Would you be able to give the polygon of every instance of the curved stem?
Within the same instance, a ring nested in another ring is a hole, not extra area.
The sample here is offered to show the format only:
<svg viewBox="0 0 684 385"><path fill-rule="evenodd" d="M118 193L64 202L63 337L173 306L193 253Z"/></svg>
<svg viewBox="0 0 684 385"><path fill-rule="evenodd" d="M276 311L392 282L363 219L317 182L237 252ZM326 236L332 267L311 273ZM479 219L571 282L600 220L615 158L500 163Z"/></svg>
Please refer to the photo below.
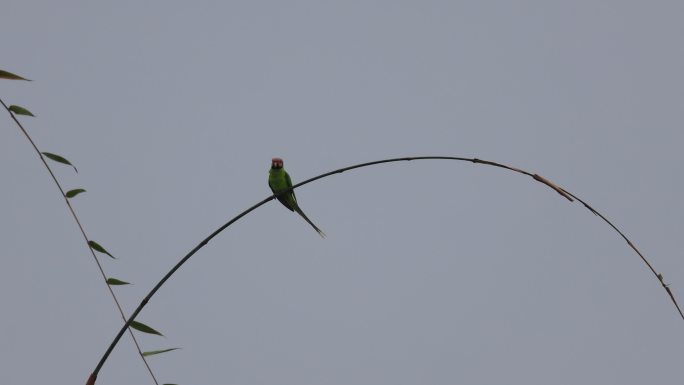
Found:
<svg viewBox="0 0 684 385"><path fill-rule="evenodd" d="M87 247L91 254L114 301L123 320L126 321L127 319L119 301L110 285L106 283L107 278L101 263L88 243L89 240L81 223L63 189L49 165L35 143L26 130L2 99L0 99L0 103L8 112L13 120L23 133L34 149L45 166L61 194L85 241ZM131 329L128 330L133 340L135 346L142 360L155 384L159 385L157 380L143 353L137 340Z"/></svg>
<svg viewBox="0 0 684 385"><path fill-rule="evenodd" d="M87 385L93 385L98 374L108 357L126 330L146 305L151 298L172 275L191 257L200 249L225 229L252 211L277 197L304 185L329 176L351 170L384 163L419 160L448 160L469 162L501 168L531 177L536 181L546 185L571 202L575 200L581 203L589 210L611 226L628 244L640 257L660 282L667 292L683 320L684 315L671 290L663 281L662 275L656 272L652 266L643 255L625 235L613 224L601 214L579 198L545 178L537 174L496 162L473 158L442 156L418 156L386 159L358 164L342 168L316 176L294 185L289 189L265 198L244 211L217 229L201 242L187 254L159 281L141 302L118 333L104 354L89 378Z"/></svg>

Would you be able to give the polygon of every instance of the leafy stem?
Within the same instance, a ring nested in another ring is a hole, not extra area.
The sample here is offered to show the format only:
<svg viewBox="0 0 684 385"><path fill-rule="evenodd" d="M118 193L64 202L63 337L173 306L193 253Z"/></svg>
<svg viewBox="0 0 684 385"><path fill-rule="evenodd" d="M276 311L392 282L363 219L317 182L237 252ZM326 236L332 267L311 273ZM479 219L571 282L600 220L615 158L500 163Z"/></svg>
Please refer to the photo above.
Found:
<svg viewBox="0 0 684 385"><path fill-rule="evenodd" d="M81 233L108 289L123 320L128 320L121 305L112 288L101 264L95 253L94 248L90 243L98 244L93 241L89 240L84 228L75 211L69 199L81 192L86 191L82 189L77 189L65 192L45 158L46 156L55 161L71 165L67 160L60 156L54 154L41 152L34 141L20 122L15 115L16 108L6 105L4 101L0 98L0 103L8 112L18 127L30 143L38 155L60 192L67 206ZM126 329L128 329L138 353L142 360L155 384L159 384L141 349L139 344L132 330L128 327L130 323L126 322Z"/></svg>

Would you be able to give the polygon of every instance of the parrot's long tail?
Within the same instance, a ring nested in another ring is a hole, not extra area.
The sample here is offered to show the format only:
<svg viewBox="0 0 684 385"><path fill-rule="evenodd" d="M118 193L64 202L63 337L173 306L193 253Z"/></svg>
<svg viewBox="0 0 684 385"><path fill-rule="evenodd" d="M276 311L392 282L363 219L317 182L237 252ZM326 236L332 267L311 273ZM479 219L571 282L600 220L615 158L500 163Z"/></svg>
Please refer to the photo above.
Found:
<svg viewBox="0 0 684 385"><path fill-rule="evenodd" d="M295 205L294 210L295 211L305 220L313 227L322 238L326 238L326 234L313 223L304 213L298 206L299 205Z"/></svg>

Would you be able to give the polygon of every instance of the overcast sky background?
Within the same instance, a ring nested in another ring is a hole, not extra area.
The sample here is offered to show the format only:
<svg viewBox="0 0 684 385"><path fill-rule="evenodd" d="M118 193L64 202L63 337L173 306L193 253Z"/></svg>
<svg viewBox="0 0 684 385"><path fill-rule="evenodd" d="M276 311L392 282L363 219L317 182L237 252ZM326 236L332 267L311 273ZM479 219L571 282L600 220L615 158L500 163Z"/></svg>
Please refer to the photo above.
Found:
<svg viewBox="0 0 684 385"><path fill-rule="evenodd" d="M80 173L53 162L52 166L65 188L86 188L73 202L89 235L119 259L101 258L106 274L135 284L115 289L128 313L167 270L214 229L269 194L266 180L271 157L280 156L295 181L359 162L409 155L473 156L517 166L545 176L590 202L627 233L684 302L683 201L684 129L684 3L679 1L338 1L114 2L5 0L0 14L1 68L32 78L33 82L0 81L0 99L29 108L38 118L21 118L42 151L58 153L73 161ZM329 235L324 241L300 218L272 201L238 222L201 250L158 293L138 318L167 336L139 335L144 350L181 346L182 350L148 358L160 383L261 385L472 384L660 384L681 382L684 351L684 324L656 279L616 232L588 211L527 177L481 165L440 160L381 165L334 176L296 190L302 209ZM0 117L0 306L0 384L83 384L123 322L54 184L26 140L6 114ZM101 371L98 384L153 384L127 335Z"/></svg>

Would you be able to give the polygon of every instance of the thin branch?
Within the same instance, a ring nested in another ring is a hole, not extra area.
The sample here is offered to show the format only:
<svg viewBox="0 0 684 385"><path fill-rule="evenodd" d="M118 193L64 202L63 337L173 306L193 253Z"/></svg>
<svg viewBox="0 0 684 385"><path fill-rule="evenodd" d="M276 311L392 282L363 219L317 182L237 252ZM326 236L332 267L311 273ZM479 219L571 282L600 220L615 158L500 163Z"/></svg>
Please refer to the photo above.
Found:
<svg viewBox="0 0 684 385"><path fill-rule="evenodd" d="M86 246L90 252L114 301L123 320L128 320L119 301L110 285L106 283L107 277L99 260L92 249L88 244L89 240L82 225L69 200L66 196L65 192L52 170L35 143L26 130L2 99L0 99L0 103L7 111L16 124L23 133L34 149L55 183L61 194L84 239ZM141 349L132 329L128 328L130 334L133 340L135 346L142 360L155 384L159 384Z"/></svg>
<svg viewBox="0 0 684 385"><path fill-rule="evenodd" d="M146 305L151 298L172 275L191 257L200 249L225 229L252 211L270 201L299 187L323 178L351 170L384 163L419 160L449 160L471 162L505 169L528 176L552 189L572 203L576 199L593 213L601 218L622 236L633 250L637 253L662 284L684 321L684 316L671 290L663 281L662 275L657 273L643 255L625 235L614 225L602 215L582 200L542 176L500 163L473 158L442 156L420 156L418 157L405 157L380 160L349 166L325 173L296 184L289 189L265 198L241 213L217 229L201 242L187 254L158 282L142 301L116 336L106 351L90 376L86 385L94 385L99 372L114 348L126 330Z"/></svg>

